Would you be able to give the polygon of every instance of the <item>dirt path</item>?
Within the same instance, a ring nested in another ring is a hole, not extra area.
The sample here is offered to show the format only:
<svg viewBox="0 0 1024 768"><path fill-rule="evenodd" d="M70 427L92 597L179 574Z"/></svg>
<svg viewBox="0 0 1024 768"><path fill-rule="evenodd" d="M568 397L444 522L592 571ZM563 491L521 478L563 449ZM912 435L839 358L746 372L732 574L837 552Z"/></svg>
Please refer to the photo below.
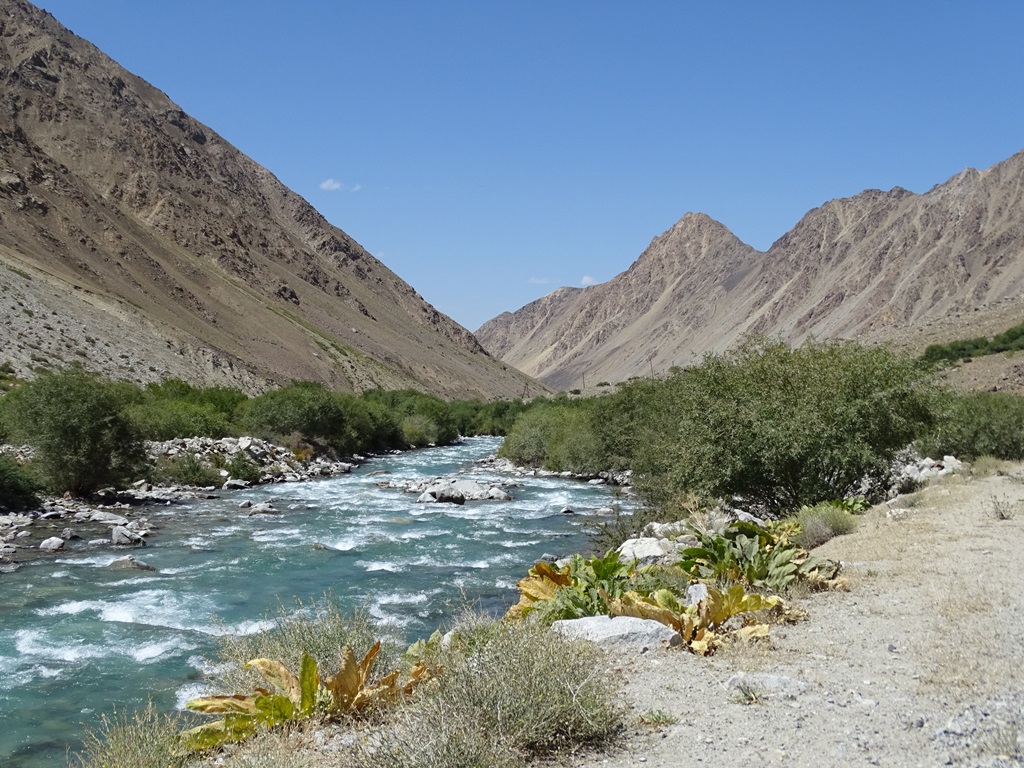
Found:
<svg viewBox="0 0 1024 768"><path fill-rule="evenodd" d="M773 628L770 646L727 649L709 660L670 650L614 660L623 678L630 732L613 752L564 760L557 764L588 768L708 766L971 766L1024 765L1024 695L1024 467L1009 466L1010 474L972 480L954 478L866 514L857 533L831 540L817 552L844 561L850 592L813 595L795 602L811 614L804 623ZM1012 518L999 520L997 506Z"/></svg>

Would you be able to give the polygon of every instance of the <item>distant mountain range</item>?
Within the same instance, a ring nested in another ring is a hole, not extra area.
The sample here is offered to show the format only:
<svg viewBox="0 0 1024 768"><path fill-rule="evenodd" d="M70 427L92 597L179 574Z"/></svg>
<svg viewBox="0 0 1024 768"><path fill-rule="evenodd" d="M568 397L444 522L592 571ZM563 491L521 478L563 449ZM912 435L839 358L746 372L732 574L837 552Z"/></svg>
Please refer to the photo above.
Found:
<svg viewBox="0 0 1024 768"><path fill-rule="evenodd" d="M35 367L56 367L76 362L111 375L146 382L173 375L201 384L231 384L256 392L293 379L314 380L345 390L411 387L447 396L486 397L534 395L546 390L539 383L489 356L469 332L428 304L417 292L268 172L183 111L167 97L24 0L0 0L0 359L26 375Z"/></svg>
<svg viewBox="0 0 1024 768"><path fill-rule="evenodd" d="M1006 317L1008 325L1021 322L1024 296L1024 151L985 171L967 170L921 195L897 187L887 192L872 189L850 198L833 200L809 212L764 253L741 242L726 227L703 214L689 213L653 242L627 270L606 283L584 288L561 288L511 313L503 313L477 329L476 336L491 354L558 389L623 380L697 362L704 353L722 351L747 334L776 335L796 343L808 338L854 338L869 342L894 341L907 348L969 335L987 318Z"/></svg>

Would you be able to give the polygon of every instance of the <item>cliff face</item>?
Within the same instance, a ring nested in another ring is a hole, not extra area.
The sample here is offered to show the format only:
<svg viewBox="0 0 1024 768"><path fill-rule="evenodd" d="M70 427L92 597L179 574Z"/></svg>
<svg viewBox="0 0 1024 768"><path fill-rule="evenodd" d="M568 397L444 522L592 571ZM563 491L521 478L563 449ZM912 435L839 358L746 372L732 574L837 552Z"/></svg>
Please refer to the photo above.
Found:
<svg viewBox="0 0 1024 768"><path fill-rule="evenodd" d="M1006 310L1024 297L1024 152L985 171L967 170L921 196L899 188L886 192L871 189L852 198L833 200L810 212L766 252L759 252L736 239L726 228L703 215L688 214L652 243L628 270L604 284L553 295L489 321L476 332L484 346L502 359L556 387L565 388L603 379L614 381L695 362L706 352L726 349L747 333L778 335L794 342L813 337L899 340L914 348L914 337L942 340L929 328L944 326L947 339L970 334L970 323ZM972 321L949 323L948 318L972 314Z"/></svg>
<svg viewBox="0 0 1024 768"><path fill-rule="evenodd" d="M0 345L16 368L77 362L108 373L147 381L168 374L203 383L230 383L256 390L293 379L311 379L344 389L411 386L444 395L492 397L538 393L539 385L488 355L469 332L430 306L407 284L264 169L180 109L161 92L131 74L37 8L20 0L0 0L0 288L4 295Z"/></svg>

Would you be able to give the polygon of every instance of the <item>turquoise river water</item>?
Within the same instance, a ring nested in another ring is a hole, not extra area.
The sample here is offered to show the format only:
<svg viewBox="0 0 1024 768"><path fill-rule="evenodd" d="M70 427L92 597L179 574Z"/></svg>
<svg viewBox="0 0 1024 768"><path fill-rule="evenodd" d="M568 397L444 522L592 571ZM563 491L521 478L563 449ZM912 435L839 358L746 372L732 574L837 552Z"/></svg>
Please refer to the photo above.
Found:
<svg viewBox="0 0 1024 768"><path fill-rule="evenodd" d="M565 506L583 512L611 504L613 489L560 478L522 478L523 486L511 489L512 502L474 502L463 506L415 504L416 495L378 487L370 472L390 471L389 479L432 477L467 471L467 477L486 481L507 479L473 463L498 449L500 438L471 438L457 446L429 449L369 460L350 475L303 483L281 484L221 494L221 498L147 509L147 517L161 529L148 547L133 552L158 572L112 570L104 567L125 552L80 546L0 576L0 765L22 768L63 765L101 713L144 706L148 697L161 708L178 707L201 690L200 671L215 632L256 632L281 603L321 598L328 589L347 606L367 605L377 618L401 628L410 641L436 629L468 598L488 610L499 611L518 600L514 584L543 553L566 554L586 545L581 516L560 514ZM247 516L238 503L271 499L284 514Z"/></svg>

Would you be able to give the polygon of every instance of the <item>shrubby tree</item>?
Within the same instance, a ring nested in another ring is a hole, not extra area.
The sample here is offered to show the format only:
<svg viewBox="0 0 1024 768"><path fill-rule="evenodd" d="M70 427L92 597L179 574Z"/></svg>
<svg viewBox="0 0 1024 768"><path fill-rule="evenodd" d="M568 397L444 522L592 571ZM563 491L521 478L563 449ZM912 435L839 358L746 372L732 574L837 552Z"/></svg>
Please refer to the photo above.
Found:
<svg viewBox="0 0 1024 768"><path fill-rule="evenodd" d="M949 392L942 397L940 414L933 430L919 441L917 448L923 454L938 457L949 454L970 461L985 455L1006 460L1024 460L1024 398L1004 392L975 392L963 394Z"/></svg>
<svg viewBox="0 0 1024 768"><path fill-rule="evenodd" d="M139 435L125 412L125 388L78 368L71 368L56 373L46 372L5 396L4 417L14 440L23 441L35 448L34 467L51 491L84 494L108 485L121 485L133 479L140 468L144 456Z"/></svg>
<svg viewBox="0 0 1024 768"><path fill-rule="evenodd" d="M782 343L754 338L726 355L706 357L702 364L671 377L660 389L657 411L645 426L635 464L641 492L648 501L662 504L687 491L718 498L736 496L776 514L845 495L858 489L862 478L882 479L897 454L934 423L936 390L927 374L911 360L883 348L866 348L851 343L810 341L795 350Z"/></svg>

